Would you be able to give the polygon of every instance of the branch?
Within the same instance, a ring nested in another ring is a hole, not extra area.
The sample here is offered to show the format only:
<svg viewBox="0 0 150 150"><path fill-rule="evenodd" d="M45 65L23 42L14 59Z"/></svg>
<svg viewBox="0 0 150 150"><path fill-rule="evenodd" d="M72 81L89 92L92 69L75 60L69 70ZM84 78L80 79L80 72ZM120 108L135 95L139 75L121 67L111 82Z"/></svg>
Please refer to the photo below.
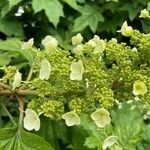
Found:
<svg viewBox="0 0 150 150"><path fill-rule="evenodd" d="M11 88L7 85L1 82L0 81L0 85L2 88L11 90Z"/></svg>

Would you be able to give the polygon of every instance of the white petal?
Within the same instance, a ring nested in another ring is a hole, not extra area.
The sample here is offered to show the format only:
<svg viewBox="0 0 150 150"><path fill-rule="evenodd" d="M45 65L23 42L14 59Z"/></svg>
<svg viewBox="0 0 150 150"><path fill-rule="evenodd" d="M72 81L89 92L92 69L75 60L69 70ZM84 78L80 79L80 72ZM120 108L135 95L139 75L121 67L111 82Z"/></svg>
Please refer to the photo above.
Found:
<svg viewBox="0 0 150 150"><path fill-rule="evenodd" d="M45 80L43 79L48 80L49 79L51 71L51 66L48 60L44 59L43 61L42 59L41 65L39 77L41 80Z"/></svg>
<svg viewBox="0 0 150 150"><path fill-rule="evenodd" d="M40 128L40 121L39 117L35 111L31 109L26 109L25 113L24 122L24 128L30 131L34 129L36 130L34 131L38 131Z"/></svg>
<svg viewBox="0 0 150 150"><path fill-rule="evenodd" d="M20 86L22 79L22 74L17 70L16 74L15 74L13 83L12 84L12 90L14 90L18 87Z"/></svg>
<svg viewBox="0 0 150 150"><path fill-rule="evenodd" d="M104 150L108 148L109 147L110 147L116 143L117 143L118 137L113 135L108 137L104 140L102 147Z"/></svg>
<svg viewBox="0 0 150 150"><path fill-rule="evenodd" d="M28 42L23 43L22 47L21 48L22 50L27 49L31 49L34 43L34 39L32 38L27 41Z"/></svg>

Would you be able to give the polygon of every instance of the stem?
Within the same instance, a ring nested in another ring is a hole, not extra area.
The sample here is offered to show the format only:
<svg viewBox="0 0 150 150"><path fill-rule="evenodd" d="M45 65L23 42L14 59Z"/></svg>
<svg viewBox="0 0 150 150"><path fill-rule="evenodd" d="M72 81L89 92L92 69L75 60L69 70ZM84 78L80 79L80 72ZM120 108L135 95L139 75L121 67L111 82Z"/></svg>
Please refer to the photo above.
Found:
<svg viewBox="0 0 150 150"><path fill-rule="evenodd" d="M15 126L16 126L16 122L14 120L12 116L5 106L6 105L2 104L1 105L7 114L14 125Z"/></svg>
<svg viewBox="0 0 150 150"><path fill-rule="evenodd" d="M1 82L0 81L0 86L4 88L5 89L7 89L11 90L11 88L7 85Z"/></svg>
<svg viewBox="0 0 150 150"><path fill-rule="evenodd" d="M2 90L1 92L0 90L0 95L12 95L12 91L8 90Z"/></svg>
<svg viewBox="0 0 150 150"><path fill-rule="evenodd" d="M19 95L25 96L30 95L37 95L37 92L33 90L18 90L17 93Z"/></svg>
<svg viewBox="0 0 150 150"><path fill-rule="evenodd" d="M28 76L26 80L26 81L30 81L32 77L34 67L32 66L31 66Z"/></svg>
<svg viewBox="0 0 150 150"><path fill-rule="evenodd" d="M24 114L24 99L21 97L17 95L15 96L17 97L19 104L19 109L20 113L19 118L19 128L23 127L22 126Z"/></svg>

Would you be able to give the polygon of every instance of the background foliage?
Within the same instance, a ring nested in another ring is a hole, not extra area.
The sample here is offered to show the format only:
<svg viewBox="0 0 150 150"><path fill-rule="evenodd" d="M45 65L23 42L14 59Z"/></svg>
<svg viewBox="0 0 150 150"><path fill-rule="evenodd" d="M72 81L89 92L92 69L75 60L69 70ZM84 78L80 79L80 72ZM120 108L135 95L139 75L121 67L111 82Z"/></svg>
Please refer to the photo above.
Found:
<svg viewBox="0 0 150 150"><path fill-rule="evenodd" d="M19 37L24 40L34 37L38 45L44 36L49 35L55 35L61 46L66 48L69 45L66 43L70 42L70 38L77 32L81 32L85 38L85 39L89 39L93 37L93 34L97 34L104 38L108 37L107 38L115 36L116 32L120 27L125 19L134 27L140 30L145 32L149 32L149 27L150 23L148 21L144 20L139 21L138 17L141 10L145 8L150 9L150 4L149 0L102 0L45 0L43 4L43 0L0 0L0 36L3 40L7 37ZM21 5L21 9L19 9Z"/></svg>

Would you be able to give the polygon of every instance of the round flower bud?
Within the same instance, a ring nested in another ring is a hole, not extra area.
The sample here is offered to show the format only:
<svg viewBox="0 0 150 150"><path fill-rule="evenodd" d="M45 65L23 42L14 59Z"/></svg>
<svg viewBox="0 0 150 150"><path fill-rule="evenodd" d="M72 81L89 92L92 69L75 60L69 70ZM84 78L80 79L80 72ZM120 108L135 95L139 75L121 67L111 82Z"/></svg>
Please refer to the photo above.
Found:
<svg viewBox="0 0 150 150"><path fill-rule="evenodd" d="M52 50L56 49L58 45L58 41L54 38L53 37L48 35L49 36L47 36L42 40L42 44L45 48L47 50Z"/></svg>
<svg viewBox="0 0 150 150"><path fill-rule="evenodd" d="M80 33L79 32L76 36L72 37L72 44L75 45L81 44L81 43L83 39L82 35Z"/></svg>
<svg viewBox="0 0 150 150"><path fill-rule="evenodd" d="M66 113L62 115L63 120L64 119L67 126L79 125L80 123L80 117L74 112L76 111L72 111L67 113Z"/></svg>
<svg viewBox="0 0 150 150"><path fill-rule="evenodd" d="M95 122L98 127L103 128L107 125L110 124L111 119L109 115L110 115L108 111L106 109L102 108L98 109L96 111L91 114L91 117Z"/></svg>
<svg viewBox="0 0 150 150"><path fill-rule="evenodd" d="M146 83L144 83L140 81L136 81L133 85L133 94L137 96L138 95L143 95L147 93L147 88L145 84Z"/></svg>
<svg viewBox="0 0 150 150"><path fill-rule="evenodd" d="M32 38L30 39L26 42L22 44L21 48L22 50L27 49L31 49L34 43L34 39Z"/></svg>
<svg viewBox="0 0 150 150"><path fill-rule="evenodd" d="M149 18L150 17L149 10L148 12L145 8L143 11L142 9L139 17L140 18Z"/></svg>

